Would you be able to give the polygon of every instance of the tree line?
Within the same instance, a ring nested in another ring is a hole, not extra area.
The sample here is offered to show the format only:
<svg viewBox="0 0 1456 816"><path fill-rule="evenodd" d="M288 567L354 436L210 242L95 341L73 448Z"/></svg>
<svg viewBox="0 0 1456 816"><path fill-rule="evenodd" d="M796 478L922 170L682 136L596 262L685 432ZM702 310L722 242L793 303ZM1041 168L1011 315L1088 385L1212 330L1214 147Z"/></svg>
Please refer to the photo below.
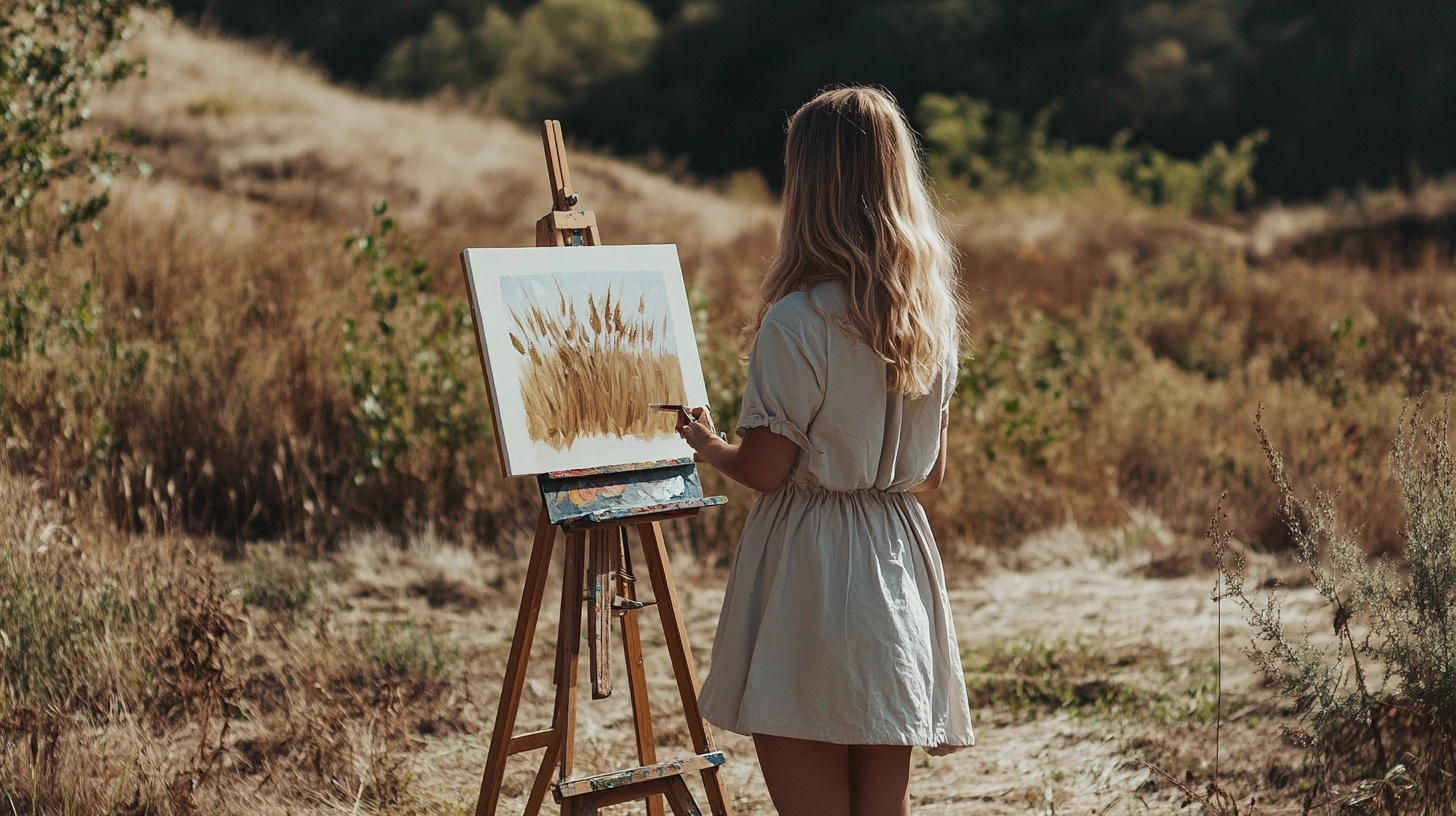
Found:
<svg viewBox="0 0 1456 816"><path fill-rule="evenodd" d="M315 0L302 6L289 0L171 0L177 14L239 35L275 39L311 56L335 79L389 94L418 97L449 89L460 98L527 122L546 116L561 118L578 138L623 154L667 156L703 178L755 167L773 184L779 177L784 117L821 87L836 83L874 83L887 87L911 111L928 94L966 96L1029 119L1050 109L1049 133L1064 142L1105 144L1122 133L1182 159L1265 130L1254 179L1265 194L1288 198L1319 196L1334 188L1404 184L1456 168L1456 4L1435 0L885 0Z"/></svg>

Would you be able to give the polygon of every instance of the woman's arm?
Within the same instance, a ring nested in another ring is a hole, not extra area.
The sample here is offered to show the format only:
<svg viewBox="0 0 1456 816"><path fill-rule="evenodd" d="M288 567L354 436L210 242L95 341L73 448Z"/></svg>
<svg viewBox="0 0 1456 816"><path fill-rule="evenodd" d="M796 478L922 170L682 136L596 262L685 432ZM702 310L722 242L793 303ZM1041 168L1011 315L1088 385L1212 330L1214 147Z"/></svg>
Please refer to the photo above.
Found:
<svg viewBox="0 0 1456 816"><path fill-rule="evenodd" d="M796 443L763 427L748 429L742 435L742 443L735 445L714 434L706 409L694 408L691 417L681 411L678 416L677 430L695 451L698 461L709 463L729 478L759 492L768 493L780 486L790 473L800 447Z"/></svg>
<svg viewBox="0 0 1456 816"><path fill-rule="evenodd" d="M938 489L942 484L946 470L947 458L947 443L949 419L949 411L942 412L941 422L939 451L935 462L930 472L924 480L910 489L912 493L924 492Z"/></svg>

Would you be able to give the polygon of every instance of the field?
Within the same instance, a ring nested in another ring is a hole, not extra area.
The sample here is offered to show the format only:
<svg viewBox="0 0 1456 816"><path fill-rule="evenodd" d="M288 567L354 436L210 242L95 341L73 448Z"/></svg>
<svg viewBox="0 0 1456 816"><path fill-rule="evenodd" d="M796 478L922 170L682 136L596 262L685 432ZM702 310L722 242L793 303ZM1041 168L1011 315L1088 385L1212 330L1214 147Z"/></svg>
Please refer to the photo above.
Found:
<svg viewBox="0 0 1456 816"><path fill-rule="evenodd" d="M0 813L464 813L473 809L536 507L531 484L500 477L456 256L463 247L529 245L550 200L537 136L450 105L387 103L330 86L292 59L153 20L134 42L150 72L94 104L95 122L122 131L145 170L119 180L102 232L52 258L46 297L61 305L33 360L4 368L6 468L0 486ZM1342 793L1293 735L1299 720L1243 653L1251 632L1240 611L1213 600L1219 564L1205 532L1220 503L1254 588L1281 586L1286 622L1332 644L1330 613L1298 563L1255 427L1256 412L1299 492L1327 491L1367 554L1400 554L1406 517L1388 458L1403 411L1436 412L1456 381L1456 183L1435 181L1414 192L1371 192L1203 221L1150 209L1113 190L985 202L964 190L944 189L972 305L946 487L926 501L947 562L980 745L945 759L915 756L916 813L1171 813L1215 780L1234 797L1219 813L1334 811ZM743 324L776 239L774 206L574 149L573 181L609 243L677 243L690 285L717 424L731 427L742 379ZM704 668L735 529L752 496L705 473L707 489L730 494L731 505L668 530L700 670ZM582 715L583 763L610 766L624 751L625 703L617 698ZM724 734L730 790L741 814L772 813L746 739ZM528 716L540 720L552 694L548 669L527 683ZM662 717L670 717L670 675L660 654L651 674ZM535 666L549 665L549 623Z"/></svg>

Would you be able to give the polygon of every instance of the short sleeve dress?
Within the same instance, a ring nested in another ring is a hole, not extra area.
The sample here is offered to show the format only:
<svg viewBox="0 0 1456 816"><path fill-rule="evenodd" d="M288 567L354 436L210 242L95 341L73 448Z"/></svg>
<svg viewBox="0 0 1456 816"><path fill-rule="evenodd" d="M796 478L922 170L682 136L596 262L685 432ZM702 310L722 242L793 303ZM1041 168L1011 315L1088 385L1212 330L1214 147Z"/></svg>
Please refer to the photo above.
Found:
<svg viewBox="0 0 1456 816"><path fill-rule="evenodd" d="M846 300L842 284L831 282L788 295L771 307L752 345L739 431L765 426L801 447L789 477L779 488L760 497L748 514L730 575L699 703L704 716L718 727L744 734L758 733L842 744L919 745L939 754L974 743L963 672L939 554L922 507L908 490L927 476L938 456L941 418L955 384L953 359L929 396L914 399L888 392L886 364L845 328Z"/></svg>

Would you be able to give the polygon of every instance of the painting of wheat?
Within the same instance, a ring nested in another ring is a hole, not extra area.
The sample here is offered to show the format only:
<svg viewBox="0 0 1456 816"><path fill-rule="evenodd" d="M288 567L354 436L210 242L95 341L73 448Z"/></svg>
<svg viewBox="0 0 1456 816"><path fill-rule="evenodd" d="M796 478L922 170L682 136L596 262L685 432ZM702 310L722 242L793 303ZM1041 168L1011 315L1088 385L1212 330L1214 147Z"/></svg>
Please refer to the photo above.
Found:
<svg viewBox="0 0 1456 816"><path fill-rule="evenodd" d="M650 403L708 404L687 289L674 245L618 245L614 246L467 249L461 255L491 405L495 437L505 473L516 476L691 458L693 451L674 431L675 414L647 408Z"/></svg>
<svg viewBox="0 0 1456 816"><path fill-rule="evenodd" d="M591 286L591 280L577 277L570 298L561 279L556 279L554 303L524 302L510 307L510 346L523 358L520 382L530 438L559 450L571 446L582 436L647 437L672 436L673 416L647 409L648 403L681 400L685 390L676 350L669 345L669 314L649 307L647 290L631 291L630 284Z"/></svg>

